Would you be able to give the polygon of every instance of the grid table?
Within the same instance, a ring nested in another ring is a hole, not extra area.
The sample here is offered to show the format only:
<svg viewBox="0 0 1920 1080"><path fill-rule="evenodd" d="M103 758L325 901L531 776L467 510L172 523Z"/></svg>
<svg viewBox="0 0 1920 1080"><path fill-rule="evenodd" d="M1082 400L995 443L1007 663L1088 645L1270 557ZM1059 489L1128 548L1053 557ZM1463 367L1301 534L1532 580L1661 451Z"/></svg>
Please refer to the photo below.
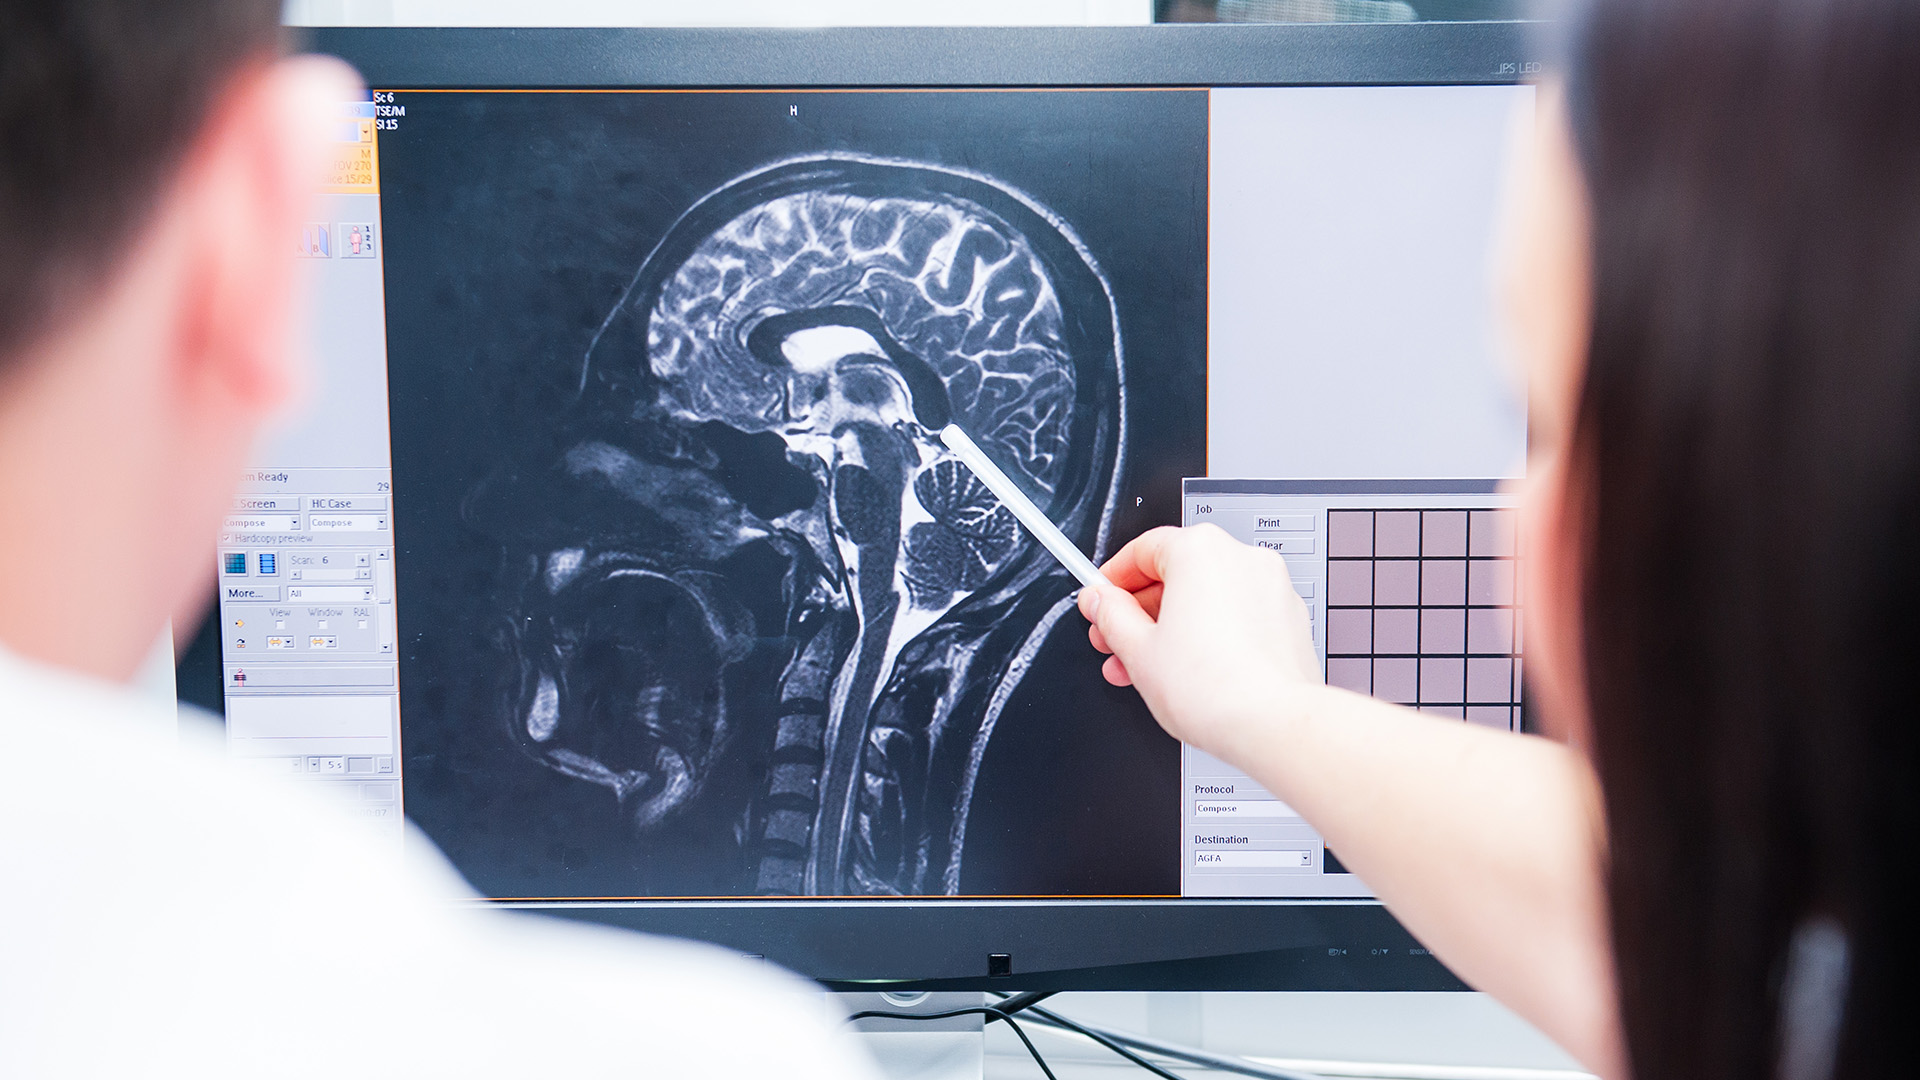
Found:
<svg viewBox="0 0 1920 1080"><path fill-rule="evenodd" d="M1419 709L1503 729L1520 729L1522 671L1515 513L1509 509L1454 509L1329 509L1326 541L1326 673L1328 683Z"/></svg>

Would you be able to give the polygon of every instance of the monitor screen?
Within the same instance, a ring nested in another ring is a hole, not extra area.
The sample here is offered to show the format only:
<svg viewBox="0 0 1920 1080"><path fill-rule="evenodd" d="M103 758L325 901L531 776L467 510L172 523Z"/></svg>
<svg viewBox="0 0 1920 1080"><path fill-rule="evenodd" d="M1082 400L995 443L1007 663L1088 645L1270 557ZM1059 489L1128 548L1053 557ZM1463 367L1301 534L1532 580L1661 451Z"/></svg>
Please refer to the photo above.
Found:
<svg viewBox="0 0 1920 1080"><path fill-rule="evenodd" d="M1369 893L1289 806L1240 772L1163 735L1135 693L1103 683L1068 573L939 438L957 424L1095 561L1151 526L1209 522L1285 554L1332 682L1463 722L1520 728L1523 701L1510 498L1499 485L1523 468L1525 413L1499 347L1489 256L1510 142L1530 117L1535 91L1506 73L1471 84L1210 85L1203 79L1101 85L765 86L411 84L371 71L372 100L343 105L334 183L291 247L311 272L314 382L303 410L263 443L219 543L222 677L230 751L274 772L351 787L373 830L400 842L404 814L488 897L522 902L814 899L1366 901Z"/></svg>

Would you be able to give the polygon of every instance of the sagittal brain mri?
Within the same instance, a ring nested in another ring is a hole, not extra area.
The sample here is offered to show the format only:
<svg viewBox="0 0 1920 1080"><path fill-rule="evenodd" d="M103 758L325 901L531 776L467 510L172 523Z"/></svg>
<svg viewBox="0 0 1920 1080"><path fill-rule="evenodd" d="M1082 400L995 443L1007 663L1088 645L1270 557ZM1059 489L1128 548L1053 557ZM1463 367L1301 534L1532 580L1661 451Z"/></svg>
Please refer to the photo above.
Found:
<svg viewBox="0 0 1920 1080"><path fill-rule="evenodd" d="M1009 685L1071 601L1072 582L937 437L949 422L966 429L1088 551L1102 548L1112 511L1122 388L1112 300L1097 267L1061 220L990 178L906 162L837 157L785 162L738 178L692 207L647 260L584 361L583 429L557 466L569 482L598 490L605 527L528 558L516 652L521 680L512 733L525 752L556 772L606 788L635 834L674 829L682 816L718 813L741 823L755 892L804 894L925 894L957 891L973 782ZM721 793L730 754L766 754L753 787Z"/></svg>
<svg viewBox="0 0 1920 1080"><path fill-rule="evenodd" d="M1178 478L1204 469L1204 96L842 95L813 127L748 95L481 95L423 98L383 150L407 815L489 896L527 898L1157 895L1178 891L1178 752L1133 693L1106 686L1073 601L1078 585L938 437L958 425L1088 554L1098 560L1135 532L1178 515Z"/></svg>

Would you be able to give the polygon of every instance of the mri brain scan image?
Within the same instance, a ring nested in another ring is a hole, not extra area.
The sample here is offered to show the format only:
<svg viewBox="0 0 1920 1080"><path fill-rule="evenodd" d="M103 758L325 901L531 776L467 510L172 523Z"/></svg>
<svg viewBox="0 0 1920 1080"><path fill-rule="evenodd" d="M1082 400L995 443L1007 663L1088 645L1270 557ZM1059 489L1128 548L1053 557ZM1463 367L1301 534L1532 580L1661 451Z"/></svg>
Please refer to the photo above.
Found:
<svg viewBox="0 0 1920 1080"><path fill-rule="evenodd" d="M1205 474L1206 95L1199 93L826 94L795 103L776 93L423 95L382 148L405 811L484 894L533 901L581 899L1165 895L1179 891L1179 752L1132 691L1106 686L1074 601L1079 584L940 439L956 426L1089 557L1099 561L1143 528L1178 520L1180 476Z"/></svg>
<svg viewBox="0 0 1920 1080"><path fill-rule="evenodd" d="M635 834L675 829L678 818L720 812L737 818L755 892L876 895L954 892L961 873L968 799L1006 687L1070 602L1072 582L937 436L950 422L969 432L1088 551L1100 550L1112 512L1121 391L1118 336L1105 279L1063 221L992 179L906 162L835 156L780 163L739 178L695 205L649 258L585 359L582 434L562 451L559 471L604 502L604 530L528 556L513 736L525 752L555 772L606 788ZM725 796L708 788L731 754L767 754L758 787Z"/></svg>

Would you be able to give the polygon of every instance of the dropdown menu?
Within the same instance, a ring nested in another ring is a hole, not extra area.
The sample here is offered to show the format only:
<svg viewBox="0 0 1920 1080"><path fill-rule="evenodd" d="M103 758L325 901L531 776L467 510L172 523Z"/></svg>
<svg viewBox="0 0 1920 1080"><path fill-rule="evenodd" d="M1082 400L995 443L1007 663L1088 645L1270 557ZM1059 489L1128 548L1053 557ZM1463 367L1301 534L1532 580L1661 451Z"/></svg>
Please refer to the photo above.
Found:
<svg viewBox="0 0 1920 1080"><path fill-rule="evenodd" d="M286 600L290 603L369 603L374 601L374 589L370 586L323 586L295 585L286 589Z"/></svg>

